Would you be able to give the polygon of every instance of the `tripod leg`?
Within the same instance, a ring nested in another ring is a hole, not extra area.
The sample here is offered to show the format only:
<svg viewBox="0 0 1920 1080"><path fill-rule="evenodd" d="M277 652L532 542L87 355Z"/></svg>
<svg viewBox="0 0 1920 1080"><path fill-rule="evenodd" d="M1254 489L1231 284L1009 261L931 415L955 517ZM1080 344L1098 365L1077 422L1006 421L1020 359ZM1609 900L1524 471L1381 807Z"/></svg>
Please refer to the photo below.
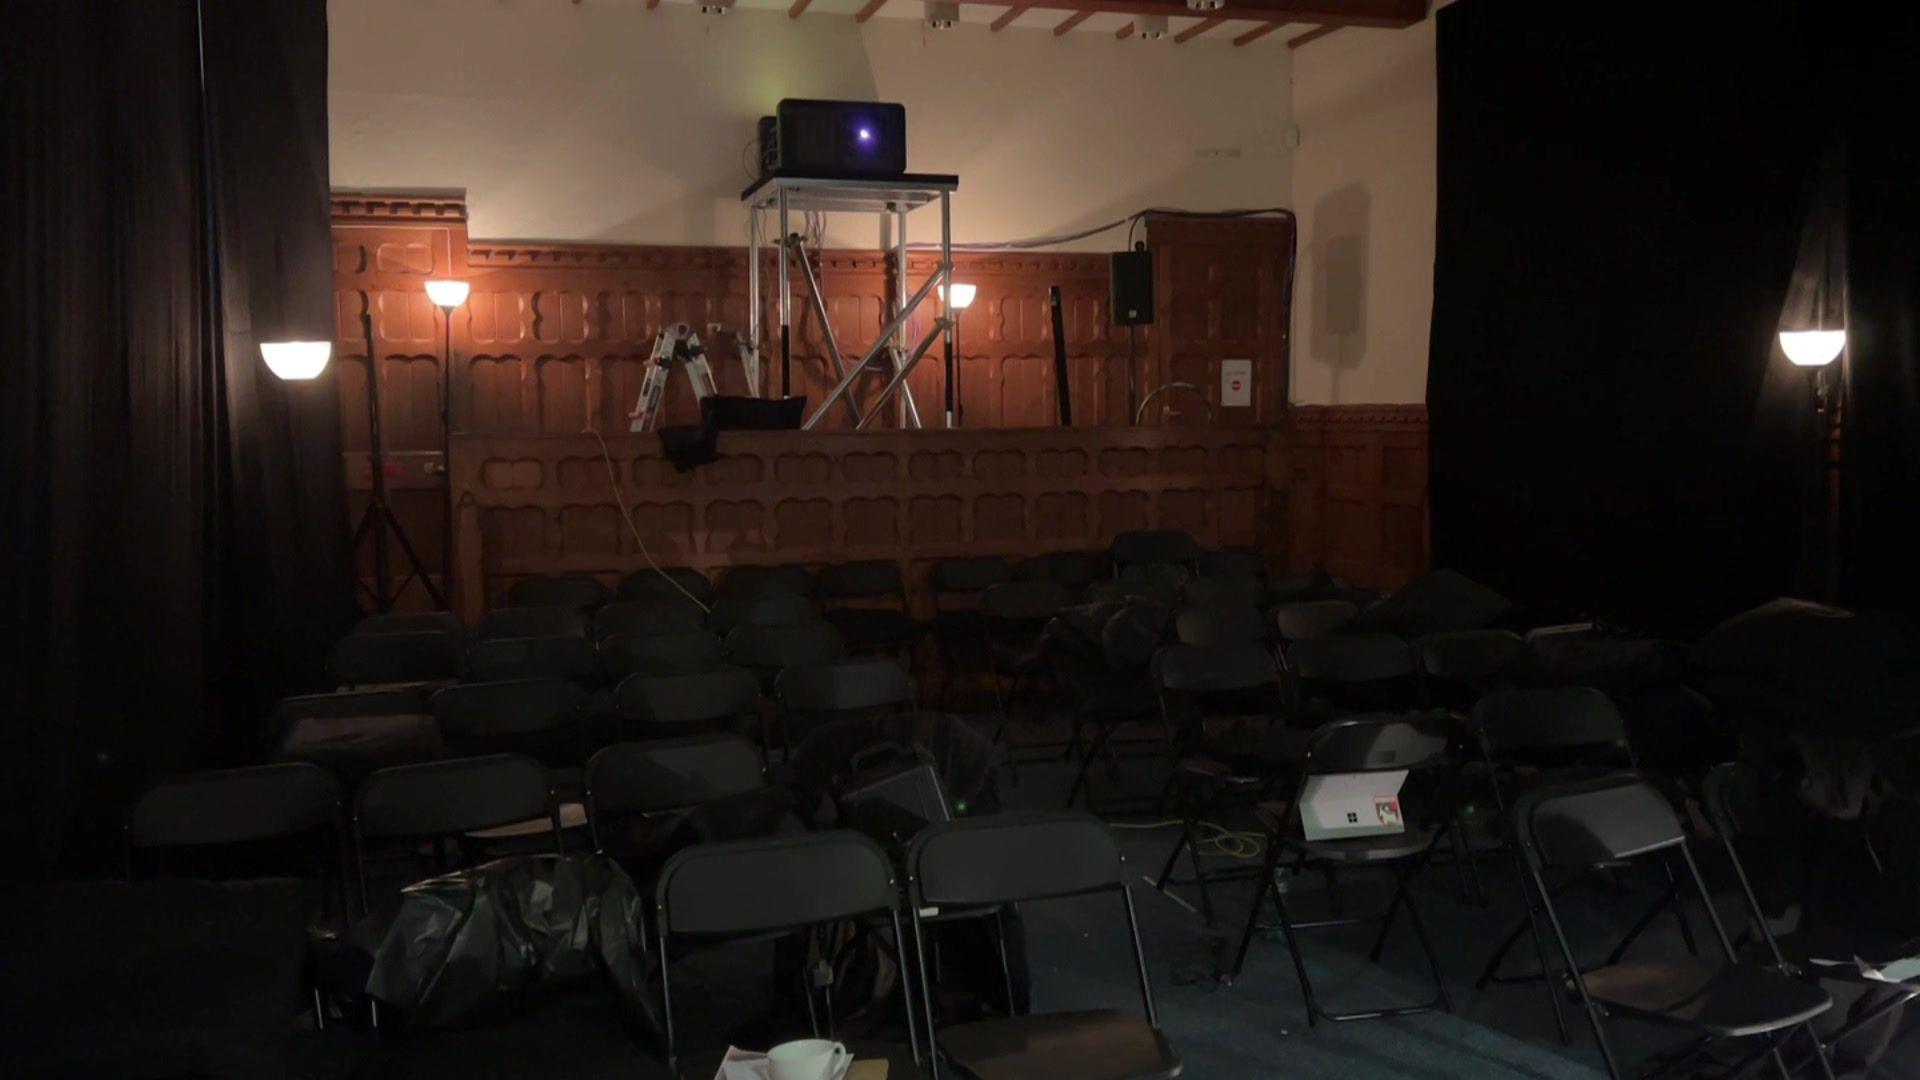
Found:
<svg viewBox="0 0 1920 1080"><path fill-rule="evenodd" d="M434 584L433 580L428 574L420 558L397 519L393 514L389 506L382 504L379 510L386 524L399 544L413 572L420 580L434 602L440 609L447 609L448 605L442 589Z"/></svg>

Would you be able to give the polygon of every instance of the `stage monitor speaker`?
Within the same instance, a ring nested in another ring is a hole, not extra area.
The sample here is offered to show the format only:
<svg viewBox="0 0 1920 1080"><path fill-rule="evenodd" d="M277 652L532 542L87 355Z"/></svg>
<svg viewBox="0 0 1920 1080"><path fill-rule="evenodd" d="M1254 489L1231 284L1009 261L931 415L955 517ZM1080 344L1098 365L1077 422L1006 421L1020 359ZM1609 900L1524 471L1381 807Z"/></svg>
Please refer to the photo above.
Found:
<svg viewBox="0 0 1920 1080"><path fill-rule="evenodd" d="M1148 325L1154 322L1154 291L1152 257L1146 249L1115 253L1111 256L1110 271L1111 302L1114 325L1127 326Z"/></svg>

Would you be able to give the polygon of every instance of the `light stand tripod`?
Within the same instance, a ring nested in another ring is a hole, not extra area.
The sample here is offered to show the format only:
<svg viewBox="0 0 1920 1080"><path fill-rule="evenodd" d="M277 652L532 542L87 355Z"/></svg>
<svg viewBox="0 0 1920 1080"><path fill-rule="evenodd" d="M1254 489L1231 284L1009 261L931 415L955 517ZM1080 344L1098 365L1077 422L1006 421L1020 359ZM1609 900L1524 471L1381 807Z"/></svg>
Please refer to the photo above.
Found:
<svg viewBox="0 0 1920 1080"><path fill-rule="evenodd" d="M356 576L361 588L368 592L378 613L388 612L413 579L417 577L439 609L449 610L442 588L435 584L391 508L387 489L380 406L378 359L370 311L363 311L360 317L366 349L369 432L369 454L372 484L370 500L354 531L351 548L357 554L363 541L370 533L373 538L375 585L369 590L364 580ZM393 581L387 546L389 535L398 543L410 569L409 575L396 586Z"/></svg>
<svg viewBox="0 0 1920 1080"><path fill-rule="evenodd" d="M684 322L658 333L634 409L629 413L630 431L637 432L651 430L658 425L664 392L671 373L677 368L684 370L698 402L718 392L705 351L696 333Z"/></svg>

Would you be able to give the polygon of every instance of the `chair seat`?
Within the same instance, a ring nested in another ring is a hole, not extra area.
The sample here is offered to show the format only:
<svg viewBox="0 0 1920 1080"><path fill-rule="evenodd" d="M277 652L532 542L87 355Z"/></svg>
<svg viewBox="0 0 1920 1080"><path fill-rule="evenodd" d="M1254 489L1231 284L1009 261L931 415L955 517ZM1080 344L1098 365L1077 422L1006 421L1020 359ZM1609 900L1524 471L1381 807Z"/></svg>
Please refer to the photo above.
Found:
<svg viewBox="0 0 1920 1080"><path fill-rule="evenodd" d="M1290 801L1261 802L1255 809L1256 817L1282 846L1312 861L1351 864L1383 863L1418 856L1430 848L1438 835L1438 830L1430 827L1409 826L1404 833L1333 840L1308 840L1304 838L1298 820L1292 813Z"/></svg>
<svg viewBox="0 0 1920 1080"><path fill-rule="evenodd" d="M830 610L825 614L825 620L843 635L850 650L856 651L902 647L912 642L922 632L921 624L902 611L887 609L842 608Z"/></svg>
<svg viewBox="0 0 1920 1080"><path fill-rule="evenodd" d="M940 1049L964 1070L985 1080L1141 1080L1181 1076L1183 1062L1162 1033L1140 1016L1109 1009L1052 1013L988 1020L942 1028L937 1035Z"/></svg>
<svg viewBox="0 0 1920 1080"><path fill-rule="evenodd" d="M1281 726L1261 717L1236 721L1211 718L1205 723L1199 739L1201 756L1217 759L1242 772L1259 772L1267 774L1297 768L1305 759L1305 750L1313 733Z"/></svg>
<svg viewBox="0 0 1920 1080"><path fill-rule="evenodd" d="M1816 985L1751 965L1718 965L1697 961L1665 963L1624 963L1602 968L1585 976L1590 995L1608 1009L1639 1018L1682 1025L1719 1036L1734 1037L1761 1034L1796 1025L1830 1009L1832 999Z"/></svg>
<svg viewBox="0 0 1920 1080"><path fill-rule="evenodd" d="M431 715L402 714L334 717L304 717L291 724L282 735L274 757L280 760L310 762L327 768L351 786L378 768L430 761L447 756L447 749Z"/></svg>

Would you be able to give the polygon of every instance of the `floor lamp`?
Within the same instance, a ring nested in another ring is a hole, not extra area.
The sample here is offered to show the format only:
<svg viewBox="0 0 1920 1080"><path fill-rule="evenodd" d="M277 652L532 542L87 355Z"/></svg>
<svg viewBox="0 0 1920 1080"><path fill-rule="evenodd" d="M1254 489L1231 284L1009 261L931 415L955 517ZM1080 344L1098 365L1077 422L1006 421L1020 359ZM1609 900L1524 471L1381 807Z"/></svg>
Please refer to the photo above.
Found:
<svg viewBox="0 0 1920 1080"><path fill-rule="evenodd" d="M938 291L952 318L951 334L953 354L946 373L945 410L948 428L961 426L963 419L959 386L961 357L959 332L961 314L975 299L978 290L972 283L954 282L950 293L945 285L938 286Z"/></svg>
<svg viewBox="0 0 1920 1080"><path fill-rule="evenodd" d="M443 440L442 474L448 486L445 502L442 582L450 584L453 577L455 521L451 495L451 444L452 426L451 395L454 355L451 344L451 329L453 312L467 301L471 285L463 280L442 279L426 281L425 290L430 300L442 312L443 335L441 405Z"/></svg>

